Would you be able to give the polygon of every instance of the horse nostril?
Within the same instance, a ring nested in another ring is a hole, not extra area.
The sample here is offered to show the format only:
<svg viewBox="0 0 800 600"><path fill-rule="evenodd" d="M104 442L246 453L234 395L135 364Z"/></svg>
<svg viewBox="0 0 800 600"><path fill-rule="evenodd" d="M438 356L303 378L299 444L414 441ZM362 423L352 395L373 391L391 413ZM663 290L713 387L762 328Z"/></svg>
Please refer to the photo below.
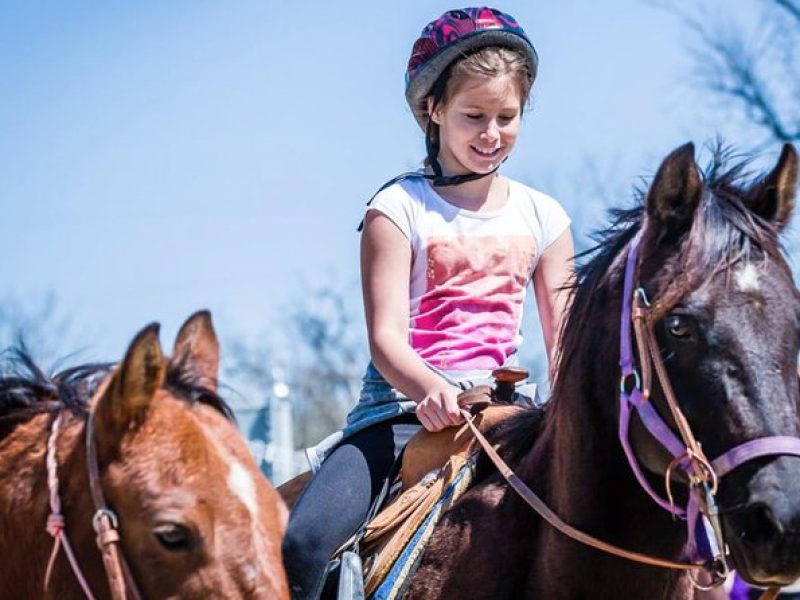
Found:
<svg viewBox="0 0 800 600"><path fill-rule="evenodd" d="M753 544L771 544L780 540L784 533L784 529L779 520L775 518L774 514L768 505L759 503L754 505L746 510L743 516L743 527L742 536L745 542Z"/></svg>

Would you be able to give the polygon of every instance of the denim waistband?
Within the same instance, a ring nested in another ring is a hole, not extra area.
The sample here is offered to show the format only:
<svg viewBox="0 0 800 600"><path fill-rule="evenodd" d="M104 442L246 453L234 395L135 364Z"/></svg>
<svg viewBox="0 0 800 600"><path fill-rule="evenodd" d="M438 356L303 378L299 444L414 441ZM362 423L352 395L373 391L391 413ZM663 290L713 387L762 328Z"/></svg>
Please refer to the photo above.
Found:
<svg viewBox="0 0 800 600"><path fill-rule="evenodd" d="M312 470L316 471L324 459L340 442L358 431L402 414L414 412L417 404L390 385L370 360L362 379L362 385L359 400L347 416L346 426L323 440L316 446L305 451ZM494 385L491 371L444 371L428 365L434 371L444 378L450 384L465 390L480 385ZM518 394L529 399L530 404L541 405L536 388L536 384L517 385ZM504 366L519 366L518 356L513 354Z"/></svg>

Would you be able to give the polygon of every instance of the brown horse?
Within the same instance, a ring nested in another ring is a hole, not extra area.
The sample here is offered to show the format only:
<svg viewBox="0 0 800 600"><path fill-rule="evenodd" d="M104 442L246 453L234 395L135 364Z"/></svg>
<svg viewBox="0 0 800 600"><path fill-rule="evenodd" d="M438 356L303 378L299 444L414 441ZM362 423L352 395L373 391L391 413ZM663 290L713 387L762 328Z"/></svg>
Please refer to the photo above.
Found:
<svg viewBox="0 0 800 600"><path fill-rule="evenodd" d="M57 550L46 587L46 573L61 518L47 516L53 512L63 515L63 530L91 594L96 598L289 598L281 561L280 546L287 510L260 471L231 421L231 412L216 393L219 350L209 313L202 311L189 318L178 334L171 359L162 355L157 323L144 328L133 340L123 361L116 367L89 364L47 378L24 354L17 358L15 372L0 379L0 598L87 598L62 544ZM105 534L104 543L120 556L126 591L115 593L114 564L106 570L95 540L93 522L106 522L96 513L98 496L117 517L119 544L113 544L114 531ZM91 432L95 453L87 455L87 435ZM96 490L92 489L93 463L96 467ZM49 438L55 453L48 453Z"/></svg>
<svg viewBox="0 0 800 600"><path fill-rule="evenodd" d="M563 352L550 403L539 426L536 414L521 415L505 432L506 453L517 473L565 522L600 539L632 551L678 561L687 542L686 525L655 504L634 477L617 434L620 416L620 323L625 255L635 235L642 231L637 280L661 315L654 332L680 407L709 459L752 439L773 436L798 437L798 385L795 366L800 345L800 298L776 237L793 211L798 163L796 151L786 144L776 168L763 179L744 183L742 166L724 167L724 153L717 150L712 168L700 173L690 143L672 153L661 166L640 207L617 213L617 223L604 237L593 259L580 269L562 345ZM552 598L691 598L691 585L685 572L639 564L579 544L541 520L491 468L484 465L482 482L464 495L439 523L408 590L411 598L493 599ZM800 576L800 457L764 456L741 465L721 479L718 496L724 536L735 568L749 581L767 586L785 585ZM634 414L631 423L631 444L649 485L665 496L664 474L671 459ZM653 405L671 425L662 384L652 388ZM686 485L678 480L672 486L678 504L686 503Z"/></svg>

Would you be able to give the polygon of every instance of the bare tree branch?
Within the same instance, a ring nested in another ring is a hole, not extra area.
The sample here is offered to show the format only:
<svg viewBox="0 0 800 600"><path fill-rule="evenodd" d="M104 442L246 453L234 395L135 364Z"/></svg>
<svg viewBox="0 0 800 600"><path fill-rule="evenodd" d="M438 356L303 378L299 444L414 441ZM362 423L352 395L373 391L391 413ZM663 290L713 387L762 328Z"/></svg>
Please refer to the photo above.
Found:
<svg viewBox="0 0 800 600"><path fill-rule="evenodd" d="M776 5L782 8L790 14L798 23L800 26L800 5L795 2L791 0L774 0Z"/></svg>
<svg viewBox="0 0 800 600"><path fill-rule="evenodd" d="M697 15L695 4L689 10L677 0L657 0L650 3L675 14L692 33L694 39L692 53L697 83L709 91L723 110L735 109L745 121L763 132L770 143L800 141L800 58L797 51L800 46L800 4L795 0L769 0L760 3L760 22L749 31L740 24L732 24L725 20L727 4L720 3L718 12L714 13L705 5L707 12Z"/></svg>

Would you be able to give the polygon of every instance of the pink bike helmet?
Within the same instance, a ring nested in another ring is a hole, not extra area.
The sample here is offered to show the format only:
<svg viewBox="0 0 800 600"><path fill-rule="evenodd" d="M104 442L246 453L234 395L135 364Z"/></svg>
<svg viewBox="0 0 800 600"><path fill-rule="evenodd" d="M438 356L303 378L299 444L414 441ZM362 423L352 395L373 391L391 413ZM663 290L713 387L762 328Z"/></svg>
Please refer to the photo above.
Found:
<svg viewBox="0 0 800 600"><path fill-rule="evenodd" d="M538 56L530 40L514 18L496 9L485 7L473 7L448 11L425 27L413 47L406 73L406 99L422 129L426 131L428 120L426 100L437 80L454 60L473 50L488 46L502 46L521 51L527 59L532 81L537 77Z"/></svg>
<svg viewBox="0 0 800 600"><path fill-rule="evenodd" d="M368 202L368 206L379 192L394 184L409 178L426 178L436 186L452 186L492 175L500 166L487 173L468 173L452 175L444 175L438 160L439 146L437 127L428 118L426 98L434 91L434 86L453 61L471 51L488 46L501 46L520 51L526 57L532 83L536 76L538 64L537 53L524 31L512 17L498 10L486 7L475 7L448 11L425 27L413 47L406 74L406 98L420 127L425 131L427 160L434 174L416 171L402 173L384 184ZM364 224L363 220L358 228L360 232Z"/></svg>

